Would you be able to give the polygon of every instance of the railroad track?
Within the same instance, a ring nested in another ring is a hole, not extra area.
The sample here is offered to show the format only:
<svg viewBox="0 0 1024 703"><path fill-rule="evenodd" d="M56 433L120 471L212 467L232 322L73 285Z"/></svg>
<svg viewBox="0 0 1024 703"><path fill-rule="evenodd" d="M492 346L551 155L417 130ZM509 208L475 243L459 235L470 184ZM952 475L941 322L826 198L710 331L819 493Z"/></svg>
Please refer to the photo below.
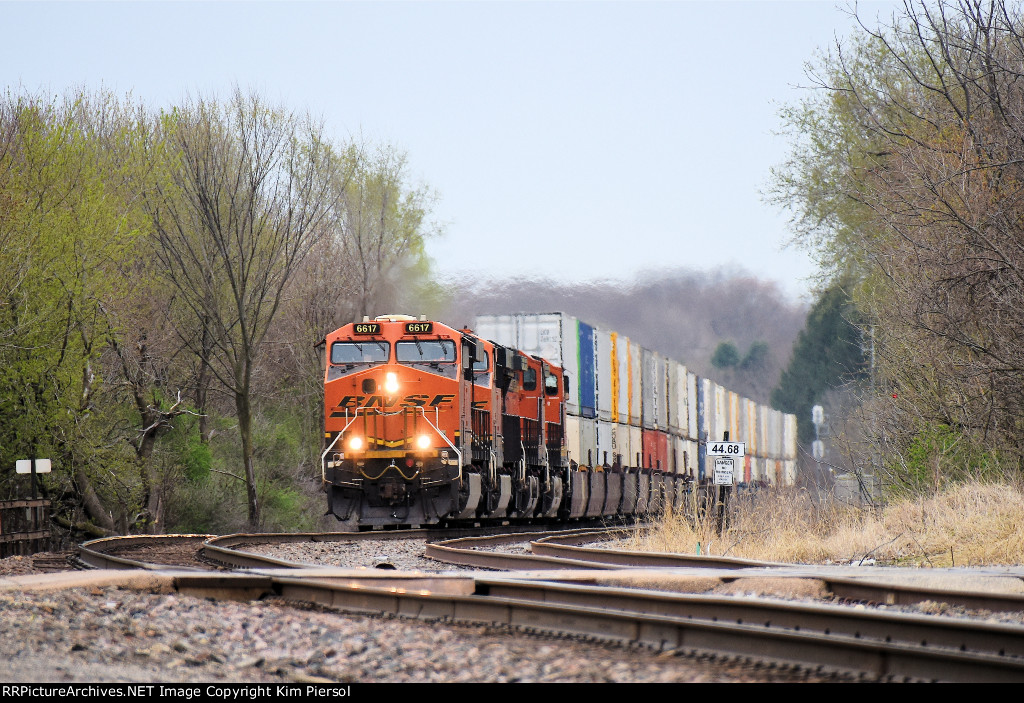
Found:
<svg viewBox="0 0 1024 703"><path fill-rule="evenodd" d="M672 555L640 555L579 546L599 536L578 531L574 534L475 536L428 544L426 549L445 559L474 560L535 573L518 577L481 574L430 575L308 566L243 551L252 541L346 540L380 538L376 533L347 533L336 535L237 535L206 540L202 535L177 540L195 551L211 549L220 563L241 554L247 573L205 574L195 571L174 576L178 590L234 598L273 595L355 613L384 613L413 618L499 624L537 632L560 633L642 645L690 655L713 654L760 661L818 667L831 671L854 672L876 679L967 681L1024 681L1024 627L965 619L905 614L865 608L622 588L565 582L585 567L596 580L610 569L649 568L633 560L657 562L659 572L698 568L725 581L770 573L778 577L823 578L816 570L719 558ZM838 595L844 587L856 590L856 599L884 603L914 602L923 599L965 603L974 608L982 597L988 609L1024 610L1022 597L907 588L855 579L826 578L829 589ZM487 549L527 541L535 554L500 554Z"/></svg>
<svg viewBox="0 0 1024 703"><path fill-rule="evenodd" d="M187 570L212 570L217 567L201 560L203 543L214 535L145 535L101 538L84 543L79 546L74 562L79 568L94 569L131 569L164 570L170 567Z"/></svg>
<svg viewBox="0 0 1024 703"><path fill-rule="evenodd" d="M976 610L1004 612L1024 612L1024 595L941 589L873 580L864 576L851 577L843 569L766 562L726 557L628 551L578 546L615 536L615 531L591 531L580 530L539 537L529 542L531 554L514 554L492 551L486 548L523 542L522 536L505 535L458 538L426 544L425 556L448 563L504 571L555 569L574 570L649 568L686 570L700 569L725 583L751 577L762 578L812 579L823 582L825 588L838 599L869 604L914 605L929 601Z"/></svg>

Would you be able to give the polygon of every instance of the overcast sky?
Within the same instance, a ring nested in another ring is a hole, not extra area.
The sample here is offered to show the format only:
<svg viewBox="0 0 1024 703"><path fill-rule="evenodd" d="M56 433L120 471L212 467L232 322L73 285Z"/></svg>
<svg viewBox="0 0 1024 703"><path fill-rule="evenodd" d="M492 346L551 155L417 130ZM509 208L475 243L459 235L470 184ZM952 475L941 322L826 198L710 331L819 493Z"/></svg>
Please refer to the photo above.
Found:
<svg viewBox="0 0 1024 703"><path fill-rule="evenodd" d="M371 141L393 143L408 153L411 178L436 190L435 216L446 232L428 248L443 275L547 275L566 281L630 280L643 270L680 266L730 273L741 269L776 282L794 299L803 295L813 267L804 252L787 248L786 216L761 200L772 168L786 157L787 143L776 135L779 105L800 98L804 62L851 29L851 20L831 2L274 2L0 2L4 38L0 45L0 69L6 87L59 94L76 85L127 92L155 107L170 105L187 93L227 95L235 82L295 109L319 115L340 140L359 133ZM891 5L865 4L871 16Z"/></svg>

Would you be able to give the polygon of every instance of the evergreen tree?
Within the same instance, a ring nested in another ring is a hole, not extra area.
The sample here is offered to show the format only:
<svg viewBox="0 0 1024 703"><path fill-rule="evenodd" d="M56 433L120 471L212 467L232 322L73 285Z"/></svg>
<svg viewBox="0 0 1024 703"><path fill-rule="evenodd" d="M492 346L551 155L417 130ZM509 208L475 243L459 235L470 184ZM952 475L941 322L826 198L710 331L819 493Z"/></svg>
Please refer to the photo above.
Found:
<svg viewBox="0 0 1024 703"><path fill-rule="evenodd" d="M802 443L813 439L814 429L811 420L811 408L821 401L827 390L864 376L866 372L860 332L857 326L857 311L843 287L836 285L826 290L811 309L804 329L798 337L788 368L783 371L779 384L771 393L771 406L777 409L797 415L799 439Z"/></svg>

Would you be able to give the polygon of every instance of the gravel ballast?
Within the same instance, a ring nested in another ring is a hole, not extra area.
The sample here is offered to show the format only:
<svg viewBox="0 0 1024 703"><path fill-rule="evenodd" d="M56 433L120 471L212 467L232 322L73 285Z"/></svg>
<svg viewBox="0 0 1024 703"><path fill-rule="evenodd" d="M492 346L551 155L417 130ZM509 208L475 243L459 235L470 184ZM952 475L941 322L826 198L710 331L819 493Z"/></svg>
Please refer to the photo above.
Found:
<svg viewBox="0 0 1024 703"><path fill-rule="evenodd" d="M459 626L383 617L354 616L272 600L252 603L218 601L107 586L51 591L7 591L0 593L0 680L7 682L342 682L711 682L831 680L799 671L763 671L734 662L709 661L644 650L530 635L491 626Z"/></svg>

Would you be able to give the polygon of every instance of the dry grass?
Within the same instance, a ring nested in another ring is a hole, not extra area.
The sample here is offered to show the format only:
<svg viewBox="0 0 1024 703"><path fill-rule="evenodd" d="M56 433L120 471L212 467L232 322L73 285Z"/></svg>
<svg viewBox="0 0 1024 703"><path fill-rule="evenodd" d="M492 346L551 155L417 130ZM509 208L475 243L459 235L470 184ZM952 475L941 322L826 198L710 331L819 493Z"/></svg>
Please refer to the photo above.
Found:
<svg viewBox="0 0 1024 703"><path fill-rule="evenodd" d="M953 487L933 497L894 501L881 510L874 511L846 506L834 502L815 504L805 491L782 489L736 500L731 523L722 535L718 535L711 515L694 521L695 505L687 505L683 514L668 514L659 525L630 539L630 548L652 551L687 553L699 553L796 563L844 563L869 557L879 562L921 566L1024 565L1024 493L1019 485L978 483Z"/></svg>

